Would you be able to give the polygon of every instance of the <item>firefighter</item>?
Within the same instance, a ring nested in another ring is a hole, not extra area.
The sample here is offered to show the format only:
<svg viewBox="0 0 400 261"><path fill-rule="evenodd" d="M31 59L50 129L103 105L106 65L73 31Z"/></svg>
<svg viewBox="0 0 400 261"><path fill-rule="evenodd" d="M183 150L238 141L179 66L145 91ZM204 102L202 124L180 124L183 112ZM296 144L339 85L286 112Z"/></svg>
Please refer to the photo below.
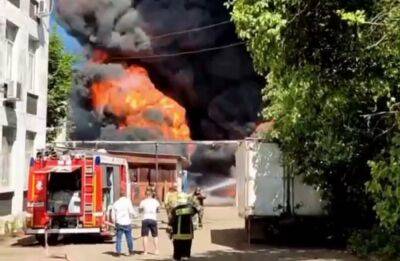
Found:
<svg viewBox="0 0 400 261"><path fill-rule="evenodd" d="M168 216L168 220L170 218L170 214L172 209L173 208L175 203L177 199L178 192L177 185L178 184L174 183L167 193L165 197L165 200L164 202L165 208Z"/></svg>
<svg viewBox="0 0 400 261"><path fill-rule="evenodd" d="M204 200L206 199L206 195L203 192L200 187L196 187L195 191L194 191L192 196L197 199L198 202L200 206L198 216L198 224L199 228L202 228L203 224L204 206Z"/></svg>
<svg viewBox="0 0 400 261"><path fill-rule="evenodd" d="M174 202L174 206L171 211L170 215L171 215L169 222L170 229L169 227L170 236L173 242L174 251L173 254L173 260L186 260L190 258L192 241L194 236L194 230L192 218L199 210L199 205L196 199L183 192L179 192L177 196L176 202Z"/></svg>

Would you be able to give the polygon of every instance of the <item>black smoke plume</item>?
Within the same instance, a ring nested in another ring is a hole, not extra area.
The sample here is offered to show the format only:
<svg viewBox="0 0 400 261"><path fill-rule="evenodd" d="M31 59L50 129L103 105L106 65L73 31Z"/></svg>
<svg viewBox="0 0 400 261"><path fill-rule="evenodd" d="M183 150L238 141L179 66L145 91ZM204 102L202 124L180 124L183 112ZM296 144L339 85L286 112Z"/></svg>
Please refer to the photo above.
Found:
<svg viewBox="0 0 400 261"><path fill-rule="evenodd" d="M218 23L230 20L229 12L223 5L226 0L135 0L59 0L57 7L58 19L68 32L79 40L90 58L96 49L101 49L120 60L110 60L103 65L84 68L78 75L72 101L73 112L76 128L72 138L85 140L96 139L122 139L136 140L163 139L156 133L130 127L122 132L117 129L113 116L105 113L94 112L90 105L90 91L88 87L92 82L120 73L123 65L136 64L143 66L149 71L150 77L160 91L174 99L185 108L192 138L197 140L212 139L239 139L250 135L255 129L261 102L260 91L263 83L253 70L251 60L244 46L239 46L195 54L161 58L143 59L144 56L192 51L239 42L232 23L226 23L209 29L162 37L166 34Z"/></svg>

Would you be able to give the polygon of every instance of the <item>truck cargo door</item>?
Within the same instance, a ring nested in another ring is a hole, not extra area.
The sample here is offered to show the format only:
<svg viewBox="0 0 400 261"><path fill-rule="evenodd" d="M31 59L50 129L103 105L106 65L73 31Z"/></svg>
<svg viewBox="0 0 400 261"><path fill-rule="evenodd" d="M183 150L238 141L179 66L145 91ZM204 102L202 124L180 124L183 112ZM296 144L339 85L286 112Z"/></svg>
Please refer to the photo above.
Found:
<svg viewBox="0 0 400 261"><path fill-rule="evenodd" d="M42 227L46 224L47 220L46 207L47 196L48 176L49 172L43 171L39 171L33 173L30 184L30 189L29 187L30 192L29 199L28 208L30 208L33 215L33 227Z"/></svg>

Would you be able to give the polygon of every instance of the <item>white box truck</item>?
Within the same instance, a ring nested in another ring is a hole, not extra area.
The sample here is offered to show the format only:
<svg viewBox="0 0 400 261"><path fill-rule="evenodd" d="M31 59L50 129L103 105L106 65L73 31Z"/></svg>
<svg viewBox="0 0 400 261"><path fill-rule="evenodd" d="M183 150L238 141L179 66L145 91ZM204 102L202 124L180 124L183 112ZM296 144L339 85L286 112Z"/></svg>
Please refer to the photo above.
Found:
<svg viewBox="0 0 400 261"><path fill-rule="evenodd" d="M282 157L282 153L278 145L273 143L267 143L257 139L246 139L239 145L235 155L236 161L235 175L237 180L236 197L236 201L240 216L245 219L245 228L248 242L250 242L254 239L259 239L265 237L265 224L275 221L284 216L303 216L312 217L324 215L323 204L320 193L311 186L305 184L300 176L293 177L283 165ZM262 222L263 226L259 226Z"/></svg>

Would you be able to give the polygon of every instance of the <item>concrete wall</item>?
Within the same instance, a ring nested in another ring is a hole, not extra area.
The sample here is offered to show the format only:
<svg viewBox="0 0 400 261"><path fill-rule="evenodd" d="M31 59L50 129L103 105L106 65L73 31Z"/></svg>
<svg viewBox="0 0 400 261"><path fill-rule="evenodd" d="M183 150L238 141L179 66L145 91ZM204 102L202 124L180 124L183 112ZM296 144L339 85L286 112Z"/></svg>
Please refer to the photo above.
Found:
<svg viewBox="0 0 400 261"><path fill-rule="evenodd" d="M49 21L49 16L40 21L33 19L29 16L29 12L30 0L20 0L20 7L16 7L7 0L0 0L0 88L9 80L7 75L6 50L6 25L10 22L18 27L18 29L14 44L12 56L12 71L11 80L21 82L22 86L22 100L15 103L15 108L8 107L2 102L0 102L0 143L4 127L11 127L15 129L16 136L12 147L12 151L10 159L11 168L9 174L10 180L8 185L0 185L0 197L6 193L13 193L12 198L12 214L19 214L23 209L23 193L27 186L27 164L26 160L27 156L25 151L27 131L35 133L34 146L34 150L40 149L45 147L46 135L46 122L48 67ZM33 88L29 85L29 56L28 49L29 39L35 40L37 44L37 48L35 54L35 72ZM30 94L38 96L37 115L30 114L26 112L27 106L28 87ZM49 9L50 0L46 0ZM4 97L1 92L0 97Z"/></svg>

